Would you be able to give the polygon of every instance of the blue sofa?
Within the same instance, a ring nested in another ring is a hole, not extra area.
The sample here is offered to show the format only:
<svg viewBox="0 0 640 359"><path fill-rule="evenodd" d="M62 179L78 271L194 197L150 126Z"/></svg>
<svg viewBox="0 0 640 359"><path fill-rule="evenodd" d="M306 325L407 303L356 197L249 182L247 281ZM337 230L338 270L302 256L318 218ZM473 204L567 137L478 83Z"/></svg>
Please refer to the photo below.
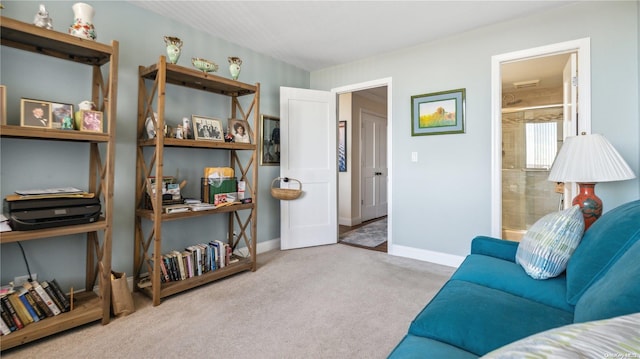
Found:
<svg viewBox="0 0 640 359"><path fill-rule="evenodd" d="M413 320L406 335L391 353L388 358L477 358L503 346L534 334L575 323L596 321L640 312L640 199L620 206L606 213L587 230L569 261L565 272L558 277L542 280L532 279L515 260L518 243L484 236L473 238L471 252L450 279Z"/></svg>

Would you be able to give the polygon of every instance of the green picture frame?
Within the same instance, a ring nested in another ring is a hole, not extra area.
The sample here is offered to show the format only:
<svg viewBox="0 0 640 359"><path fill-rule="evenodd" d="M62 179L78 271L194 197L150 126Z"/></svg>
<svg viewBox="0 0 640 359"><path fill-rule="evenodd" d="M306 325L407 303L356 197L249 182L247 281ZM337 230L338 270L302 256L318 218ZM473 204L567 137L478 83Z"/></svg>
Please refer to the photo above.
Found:
<svg viewBox="0 0 640 359"><path fill-rule="evenodd" d="M465 88L412 96L411 101L412 114L411 135L416 136L448 134L457 134L465 132L465 112L466 90Z"/></svg>

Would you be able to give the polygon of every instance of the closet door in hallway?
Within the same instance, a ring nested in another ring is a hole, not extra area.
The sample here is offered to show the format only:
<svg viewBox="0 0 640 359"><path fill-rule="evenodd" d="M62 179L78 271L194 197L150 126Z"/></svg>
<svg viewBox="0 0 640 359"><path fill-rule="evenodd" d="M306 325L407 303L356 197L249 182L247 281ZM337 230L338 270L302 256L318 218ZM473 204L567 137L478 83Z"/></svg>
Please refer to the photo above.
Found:
<svg viewBox="0 0 640 359"><path fill-rule="evenodd" d="M361 116L362 130L361 139L362 187L362 222L387 215L387 119L380 115L365 111L361 111Z"/></svg>

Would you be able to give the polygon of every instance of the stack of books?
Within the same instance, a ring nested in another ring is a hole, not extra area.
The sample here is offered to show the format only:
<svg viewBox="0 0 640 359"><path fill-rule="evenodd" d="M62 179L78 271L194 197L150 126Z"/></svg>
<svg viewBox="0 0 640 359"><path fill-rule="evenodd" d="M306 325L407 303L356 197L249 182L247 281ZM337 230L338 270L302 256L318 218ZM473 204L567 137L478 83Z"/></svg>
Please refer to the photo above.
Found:
<svg viewBox="0 0 640 359"><path fill-rule="evenodd" d="M70 300L60 287L55 279L48 281L43 281L39 284L37 281L25 282L21 288L14 288L0 297L0 307L1 313L0 330L3 335L7 335L13 332L21 329L31 324L68 311L72 308Z"/></svg>
<svg viewBox="0 0 640 359"><path fill-rule="evenodd" d="M202 243L186 247L183 251L174 250L163 255L160 263L161 273L161 282L167 282L178 281L201 275L229 265L238 261L238 259L233 257L230 245L219 240L215 240L208 243L209 244ZM149 265L153 265L151 259Z"/></svg>

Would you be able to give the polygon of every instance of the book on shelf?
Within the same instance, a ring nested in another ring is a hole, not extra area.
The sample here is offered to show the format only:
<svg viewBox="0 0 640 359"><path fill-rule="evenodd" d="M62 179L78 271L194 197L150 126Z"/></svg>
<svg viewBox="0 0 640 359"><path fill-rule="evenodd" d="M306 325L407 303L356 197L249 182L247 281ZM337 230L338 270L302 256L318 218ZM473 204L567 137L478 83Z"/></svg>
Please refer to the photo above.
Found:
<svg viewBox="0 0 640 359"><path fill-rule="evenodd" d="M46 281L42 281L40 284L41 286L49 296L56 306L59 308L60 312L65 312L63 303L60 300L56 295L55 292L50 284Z"/></svg>
<svg viewBox="0 0 640 359"><path fill-rule="evenodd" d="M215 243L217 243L219 263L219 268L224 268L226 265L226 252L225 243L219 240L215 240Z"/></svg>
<svg viewBox="0 0 640 359"><path fill-rule="evenodd" d="M0 314L2 321L2 322L6 324L10 332L17 330L17 328L15 323L10 314L6 308L6 306L0 300Z"/></svg>
<svg viewBox="0 0 640 359"><path fill-rule="evenodd" d="M32 285L35 290L52 312L54 316L60 314L61 310L60 309L42 286L41 284L35 281L32 281Z"/></svg>
<svg viewBox="0 0 640 359"><path fill-rule="evenodd" d="M171 265L171 260L169 256L165 254L165 255L162 256L162 262L164 265L165 270L166 268L166 273L165 277L167 283L174 280L174 278Z"/></svg>
<svg viewBox="0 0 640 359"><path fill-rule="evenodd" d="M0 300L8 313L9 313L10 316L17 329L21 329L25 326L24 325L20 319L15 309L9 300L9 294L6 295L0 298Z"/></svg>
<svg viewBox="0 0 640 359"><path fill-rule="evenodd" d="M159 263L160 263L160 269L162 274L161 278L163 283L164 282L168 282L170 281L167 269L165 264L164 257L163 255L162 257Z"/></svg>
<svg viewBox="0 0 640 359"><path fill-rule="evenodd" d="M48 282L48 283L52 288L54 293L61 303L63 307L60 311L66 312L70 310L71 305L70 300L66 294L64 292L58 283L55 278Z"/></svg>
<svg viewBox="0 0 640 359"><path fill-rule="evenodd" d="M194 276L193 272L192 261L192 253L186 250L181 252L185 273L185 279L190 278Z"/></svg>
<svg viewBox="0 0 640 359"><path fill-rule="evenodd" d="M7 335L11 333L12 331L7 324L3 318L1 321L0 319L0 331L2 334L3 335Z"/></svg>
<svg viewBox="0 0 640 359"><path fill-rule="evenodd" d="M35 301L31 296L27 289L23 288L18 288L19 297L25 306L35 322L40 320L46 318L46 316L40 309L37 305Z"/></svg>
<svg viewBox="0 0 640 359"><path fill-rule="evenodd" d="M20 320L24 326L30 325L29 324L33 323L33 319L22 302L19 298L18 292L14 292L8 295L9 301L15 310Z"/></svg>
<svg viewBox="0 0 640 359"><path fill-rule="evenodd" d="M35 300L36 304L40 309L46 316L46 317L50 317L53 316L53 312L51 310L40 296L36 291L33 286L30 282L25 282L23 285L24 288L28 290L31 295L31 297Z"/></svg>
<svg viewBox="0 0 640 359"><path fill-rule="evenodd" d="M182 280L186 279L186 276L184 262L182 258L182 253L178 251L173 251L174 254L176 259L177 265L179 272L179 276L180 280Z"/></svg>

